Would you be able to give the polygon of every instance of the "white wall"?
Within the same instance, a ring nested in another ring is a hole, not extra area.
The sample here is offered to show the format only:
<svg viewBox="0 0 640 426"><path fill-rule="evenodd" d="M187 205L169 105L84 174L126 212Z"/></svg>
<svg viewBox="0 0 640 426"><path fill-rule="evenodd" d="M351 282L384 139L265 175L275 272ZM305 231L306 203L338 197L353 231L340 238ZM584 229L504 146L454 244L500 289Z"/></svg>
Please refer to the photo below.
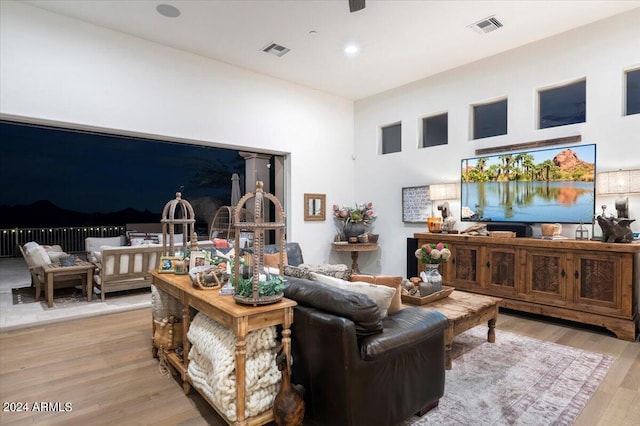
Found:
<svg viewBox="0 0 640 426"><path fill-rule="evenodd" d="M359 263L364 271L380 269L383 273L405 273L406 237L426 230L426 226L403 224L401 208L401 187L459 181L461 159L475 156L476 149L576 135L582 135L582 143L597 143L597 171L625 168L640 168L640 115L622 116L624 70L640 66L640 8L608 19L395 89L355 102L356 181L355 192L358 201L373 201L378 213L375 231L380 234L381 249L377 256L362 256ZM585 77L587 81L587 122L536 131L536 92L538 88ZM471 142L469 135L470 104L508 96L508 134ZM449 145L418 149L421 117L448 111L449 129ZM379 155L379 127L402 120L402 153ZM630 217L640 218L640 196L630 197ZM613 209L613 198L598 198L595 205L608 204L610 213ZM564 226L565 234L573 236L575 227ZM459 202L451 205L459 220ZM499 37L499 31L481 37ZM637 232L640 226L637 221L631 227ZM457 229L465 229L469 224L458 224Z"/></svg>
<svg viewBox="0 0 640 426"><path fill-rule="evenodd" d="M353 102L109 30L51 13L24 4L2 0L1 4L0 69L0 117L39 122L172 139L239 149L290 153L290 170L287 209L289 240L301 242L308 263L326 263L331 255L330 244L334 230L334 222L303 222L303 193L326 193L328 202L353 199Z"/></svg>
<svg viewBox="0 0 640 426"><path fill-rule="evenodd" d="M640 115L622 117L623 70L640 65L640 10L636 10L356 102L329 95L54 14L15 1L0 1L0 117L65 124L81 128L91 128L242 149L290 153L288 220L289 240L302 243L306 263L350 262L349 255L332 253L329 246L334 230L330 205L372 201L379 217L373 230L380 234L380 251L360 254L361 270L374 273L405 274L405 239L426 226L403 224L401 209L401 187L459 180L460 158L472 157L476 149L580 134L584 143L598 143L598 170L640 167ZM582 77L587 77L587 123L541 130L535 130L535 88ZM469 142L469 104L502 96L509 96L509 135ZM449 113L449 145L418 150L420 117L444 111ZM379 126L399 121L403 123L403 152L378 156ZM304 192L327 194L327 222L304 222L302 208ZM640 218L640 197L630 198L631 216ZM596 203L614 204L611 197ZM498 31L483 37L499 36Z"/></svg>

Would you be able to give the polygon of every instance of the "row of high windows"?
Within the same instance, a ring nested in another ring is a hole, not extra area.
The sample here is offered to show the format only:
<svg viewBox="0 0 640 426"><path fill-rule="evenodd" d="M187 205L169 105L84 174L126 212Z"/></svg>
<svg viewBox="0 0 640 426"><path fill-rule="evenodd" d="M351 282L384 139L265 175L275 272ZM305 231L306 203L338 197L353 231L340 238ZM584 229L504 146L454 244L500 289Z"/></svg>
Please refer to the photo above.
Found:
<svg viewBox="0 0 640 426"><path fill-rule="evenodd" d="M586 80L582 79L568 84L538 91L538 128L541 129L572 124L586 122ZM472 105L472 140L507 134L507 98L488 103ZM448 113L444 113L422 118L421 148L448 144ZM640 69L625 71L625 90L624 115L640 114ZM382 127L382 155L401 151L401 122Z"/></svg>

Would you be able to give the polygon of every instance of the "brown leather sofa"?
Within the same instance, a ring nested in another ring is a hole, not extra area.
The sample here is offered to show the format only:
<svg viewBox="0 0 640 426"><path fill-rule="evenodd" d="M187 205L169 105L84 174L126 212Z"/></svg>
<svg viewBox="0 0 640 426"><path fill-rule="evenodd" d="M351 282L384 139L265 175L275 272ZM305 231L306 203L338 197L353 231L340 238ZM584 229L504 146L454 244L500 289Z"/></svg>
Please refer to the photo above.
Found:
<svg viewBox="0 0 640 426"><path fill-rule="evenodd" d="M287 277L285 296L298 302L295 308L292 329L292 382L305 386L306 415L304 424L340 426L391 426L436 406L444 391L445 369L444 330L447 325L446 317L436 311L417 307L402 309L382 318L378 307L368 296L300 278Z"/></svg>

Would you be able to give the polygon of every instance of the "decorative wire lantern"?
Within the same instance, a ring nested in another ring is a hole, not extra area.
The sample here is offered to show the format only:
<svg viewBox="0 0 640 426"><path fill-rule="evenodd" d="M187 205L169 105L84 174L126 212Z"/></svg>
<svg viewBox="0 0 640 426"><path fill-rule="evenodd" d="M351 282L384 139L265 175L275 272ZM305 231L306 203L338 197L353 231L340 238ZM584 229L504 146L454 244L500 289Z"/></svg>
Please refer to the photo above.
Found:
<svg viewBox="0 0 640 426"><path fill-rule="evenodd" d="M263 271L264 248L265 230L285 230L285 220L284 211L280 202L274 195L263 192L263 181L257 181L255 193L248 193L241 198L234 213L235 241L235 248L240 246L240 233L245 232L253 232L252 274L252 296L239 295L237 287L234 298L237 303L249 304L254 306L275 303L283 299L283 293L271 295L260 295L260 275ZM254 222L241 221L241 213L246 202L254 197ZM269 200L274 204L276 215L276 222L264 222L264 203L265 199ZM279 274L283 276L285 242L284 231L279 242ZM236 286L241 282L240 261L235 261L234 266L234 275Z"/></svg>
<svg viewBox="0 0 640 426"><path fill-rule="evenodd" d="M191 237L191 249L197 249L197 236L194 231L195 217L194 210L189 202L181 198L181 192L176 192L176 198L168 202L164 207L161 220L163 237L163 256L175 256L175 246L174 242L175 230L175 225L182 225L182 248L187 249L187 242Z"/></svg>

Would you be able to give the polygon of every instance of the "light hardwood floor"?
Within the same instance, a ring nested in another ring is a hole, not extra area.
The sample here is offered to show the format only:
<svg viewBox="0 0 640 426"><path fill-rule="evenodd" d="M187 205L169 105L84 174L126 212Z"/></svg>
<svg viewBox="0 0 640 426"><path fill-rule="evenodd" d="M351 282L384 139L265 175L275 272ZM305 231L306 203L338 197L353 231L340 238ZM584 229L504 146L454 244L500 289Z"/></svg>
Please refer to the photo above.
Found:
<svg viewBox="0 0 640 426"><path fill-rule="evenodd" d="M65 402L71 403L71 412L28 412L16 413L0 412L0 425L40 424L55 425L101 425L220 425L225 424L196 392L184 396L178 379L167 378L159 374L157 360L151 357L150 341L151 309L138 310L42 326L0 334L0 399L3 404L10 402L27 402L32 409L34 402L59 403L63 409ZM555 322L534 319L501 311L496 330L505 330L544 340L611 355L615 361L603 383L577 420L576 425L640 425L640 343L621 341L606 334Z"/></svg>

